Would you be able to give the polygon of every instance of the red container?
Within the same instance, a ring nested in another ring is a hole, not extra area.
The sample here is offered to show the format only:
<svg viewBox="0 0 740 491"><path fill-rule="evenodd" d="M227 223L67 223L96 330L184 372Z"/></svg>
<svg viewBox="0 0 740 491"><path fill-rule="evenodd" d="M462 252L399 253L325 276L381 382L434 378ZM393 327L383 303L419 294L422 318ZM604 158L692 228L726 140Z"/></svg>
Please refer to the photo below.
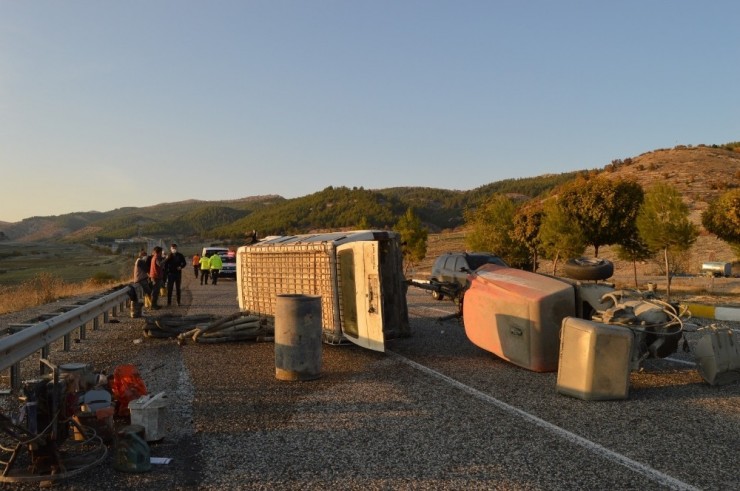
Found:
<svg viewBox="0 0 740 491"><path fill-rule="evenodd" d="M559 355L559 334L562 322L565 317L576 315L574 286L558 279L517 269L487 264L471 276L471 285L464 295L463 314L466 335L475 345L519 366L537 372L557 371Z"/></svg>

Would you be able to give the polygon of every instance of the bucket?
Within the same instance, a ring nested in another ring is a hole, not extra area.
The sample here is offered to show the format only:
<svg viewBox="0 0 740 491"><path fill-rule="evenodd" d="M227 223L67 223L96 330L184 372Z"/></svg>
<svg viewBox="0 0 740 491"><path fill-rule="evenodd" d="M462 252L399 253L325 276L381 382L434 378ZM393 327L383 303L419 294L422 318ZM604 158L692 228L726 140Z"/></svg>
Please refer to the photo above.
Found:
<svg viewBox="0 0 740 491"><path fill-rule="evenodd" d="M137 301L138 302L131 302L130 305L130 317L133 318L140 318L142 315L142 311L143 303L141 303Z"/></svg>
<svg viewBox="0 0 740 491"><path fill-rule="evenodd" d="M115 445L113 466L117 471L136 473L146 472L151 470L151 456L149 446L141 435L142 427L138 425L130 425L122 428L118 431Z"/></svg>
<svg viewBox="0 0 740 491"><path fill-rule="evenodd" d="M131 415L131 421L132 425L140 425L144 430L144 439L148 442L155 442L163 439L165 435L165 421L167 401L165 392L161 392L153 396L147 395L133 401L128 402Z"/></svg>
<svg viewBox="0 0 740 491"><path fill-rule="evenodd" d="M280 380L293 381L303 381L316 379L320 377L322 348L322 323L321 296L313 296L298 294L283 294L277 296L274 331L276 378Z"/></svg>

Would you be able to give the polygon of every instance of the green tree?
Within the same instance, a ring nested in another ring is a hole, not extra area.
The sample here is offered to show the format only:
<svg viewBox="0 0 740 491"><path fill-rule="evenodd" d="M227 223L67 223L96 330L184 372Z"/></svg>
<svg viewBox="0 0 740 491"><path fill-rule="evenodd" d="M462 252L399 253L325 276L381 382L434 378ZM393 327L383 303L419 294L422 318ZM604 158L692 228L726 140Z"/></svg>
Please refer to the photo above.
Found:
<svg viewBox="0 0 740 491"><path fill-rule="evenodd" d="M540 241L539 232L543 214L541 202L538 202L520 207L514 217L513 229L510 234L512 239L524 245L531 255L532 272L537 270Z"/></svg>
<svg viewBox="0 0 740 491"><path fill-rule="evenodd" d="M470 210L465 212L466 224L470 226L470 231L467 235L465 241L469 250L488 252L498 255L513 267L526 267L529 263L529 255L526 247L518 241L512 238L514 226L514 218L516 214L516 205L507 197L500 194L495 194L475 210Z"/></svg>
<svg viewBox="0 0 740 491"><path fill-rule="evenodd" d="M702 215L702 223L707 230L715 235L719 238L726 241L731 245L736 256L740 256L740 189L734 189L723 194L716 199L712 201L707 209Z"/></svg>
<svg viewBox="0 0 740 491"><path fill-rule="evenodd" d="M558 199L549 199L543 203L543 214L539 230L540 249L545 257L553 261L553 275L557 274L558 261L562 258L580 257L586 249L586 242L579 225L566 214L560 206Z"/></svg>
<svg viewBox="0 0 740 491"><path fill-rule="evenodd" d="M371 227L369 222L366 216L363 215L360 220L356 227L359 230L369 230Z"/></svg>
<svg viewBox="0 0 740 491"><path fill-rule="evenodd" d="M617 244L626 237L631 236L634 229L634 222L644 197L643 189L637 182L626 180L615 180L604 177L598 177L590 179L579 178L569 185L560 193L559 202L564 212L579 225L586 243L593 246L597 258L600 245Z"/></svg>
<svg viewBox="0 0 740 491"><path fill-rule="evenodd" d="M638 261L644 261L654 256L654 254L645 242L640 237L636 232L633 236L623 241L618 245L616 250L618 259L633 262L633 271L635 284L635 288L638 288L637 270L636 265Z"/></svg>
<svg viewBox="0 0 740 491"><path fill-rule="evenodd" d="M670 258L680 252L688 250L695 241L698 235L698 227L689 221L689 208L682 200L677 190L669 184L658 182L644 195L644 201L639 211L636 222L639 234L642 239L652 251L657 252L662 251L663 255L667 286L667 298L670 302L671 294L671 281L673 273Z"/></svg>
<svg viewBox="0 0 740 491"><path fill-rule="evenodd" d="M402 252L404 260L404 268L406 272L420 261L426 256L427 246L428 231L422 224L420 219L414 212L412 208L408 208L405 213L399 220L395 226L396 231L400 233L402 244Z"/></svg>

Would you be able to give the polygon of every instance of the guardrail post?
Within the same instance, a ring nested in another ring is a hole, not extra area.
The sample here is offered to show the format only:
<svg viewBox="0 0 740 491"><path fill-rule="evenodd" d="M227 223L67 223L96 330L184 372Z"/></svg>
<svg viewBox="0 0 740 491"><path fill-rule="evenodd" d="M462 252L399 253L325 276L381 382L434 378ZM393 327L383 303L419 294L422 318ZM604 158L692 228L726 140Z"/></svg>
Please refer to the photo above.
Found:
<svg viewBox="0 0 740 491"><path fill-rule="evenodd" d="M108 323L109 321L109 312L107 311L103 313L103 323ZM114 308L115 310L115 307Z"/></svg>
<svg viewBox="0 0 740 491"><path fill-rule="evenodd" d="M20 366L20 362L13 364L10 368L10 385L13 390L17 390L21 387Z"/></svg>
<svg viewBox="0 0 740 491"><path fill-rule="evenodd" d="M71 334L67 334L63 336L63 351L67 352L70 351L71 345Z"/></svg>
<svg viewBox="0 0 740 491"><path fill-rule="evenodd" d="M45 345L45 346L41 348L41 359L47 359L49 356L50 351L50 347L49 345ZM45 363L41 362L40 363L40 372L39 370L40 375L44 375L49 369L49 368Z"/></svg>
<svg viewBox="0 0 740 491"><path fill-rule="evenodd" d="M83 323L85 324L81 324L79 328L79 338L81 341L86 339L86 329L87 323Z"/></svg>
<svg viewBox="0 0 740 491"><path fill-rule="evenodd" d="M94 331L98 329L99 327L99 317L95 317L93 320L93 329Z"/></svg>

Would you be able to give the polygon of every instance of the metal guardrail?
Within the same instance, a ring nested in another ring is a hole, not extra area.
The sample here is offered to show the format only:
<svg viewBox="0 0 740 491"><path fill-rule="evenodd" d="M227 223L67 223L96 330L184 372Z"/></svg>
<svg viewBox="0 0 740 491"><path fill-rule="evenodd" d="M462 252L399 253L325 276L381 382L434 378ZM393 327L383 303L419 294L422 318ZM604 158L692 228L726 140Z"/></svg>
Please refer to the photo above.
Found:
<svg viewBox="0 0 740 491"><path fill-rule="evenodd" d="M129 287L127 286L99 297L93 297L84 303L61 307L56 314L47 314L38 318L39 322L24 324L15 324L8 327L9 336L0 339L0 371L11 368L11 387L15 389L20 386L20 362L37 352L41 351L41 358L48 357L49 346L60 338L64 338L64 351L70 350L70 334L76 329L80 328L80 339L85 339L85 325L92 321L94 330L98 327L98 318L102 315L107 323L109 311L116 315L117 310L123 310L125 302L129 297ZM43 365L40 370L44 370Z"/></svg>

